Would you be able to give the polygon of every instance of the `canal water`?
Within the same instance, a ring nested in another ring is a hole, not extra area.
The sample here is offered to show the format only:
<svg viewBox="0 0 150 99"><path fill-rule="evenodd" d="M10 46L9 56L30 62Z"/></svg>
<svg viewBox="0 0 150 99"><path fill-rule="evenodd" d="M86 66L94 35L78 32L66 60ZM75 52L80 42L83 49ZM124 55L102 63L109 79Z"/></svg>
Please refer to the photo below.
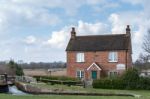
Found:
<svg viewBox="0 0 150 99"><path fill-rule="evenodd" d="M13 95L25 95L27 94L23 92L19 90L18 90L16 86L9 86L9 93Z"/></svg>

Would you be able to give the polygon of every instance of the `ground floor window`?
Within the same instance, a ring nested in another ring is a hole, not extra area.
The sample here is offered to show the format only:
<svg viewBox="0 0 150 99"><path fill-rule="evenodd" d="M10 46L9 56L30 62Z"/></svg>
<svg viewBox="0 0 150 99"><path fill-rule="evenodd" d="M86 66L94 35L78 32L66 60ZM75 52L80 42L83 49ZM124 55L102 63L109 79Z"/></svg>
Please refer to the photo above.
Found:
<svg viewBox="0 0 150 99"><path fill-rule="evenodd" d="M118 74L118 72L116 71L110 71L108 74L109 77L116 77Z"/></svg>
<svg viewBox="0 0 150 99"><path fill-rule="evenodd" d="M81 78L79 79L84 78L84 71L83 70L79 70L76 72L77 78Z"/></svg>

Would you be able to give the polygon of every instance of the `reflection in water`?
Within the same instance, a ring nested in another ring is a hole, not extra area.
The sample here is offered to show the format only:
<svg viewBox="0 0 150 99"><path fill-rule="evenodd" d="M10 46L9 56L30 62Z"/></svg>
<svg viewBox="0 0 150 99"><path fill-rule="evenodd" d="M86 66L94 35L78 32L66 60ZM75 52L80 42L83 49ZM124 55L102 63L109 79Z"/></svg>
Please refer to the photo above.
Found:
<svg viewBox="0 0 150 99"><path fill-rule="evenodd" d="M27 94L23 92L19 90L18 90L16 86L9 86L9 93L13 94L14 95L25 95Z"/></svg>

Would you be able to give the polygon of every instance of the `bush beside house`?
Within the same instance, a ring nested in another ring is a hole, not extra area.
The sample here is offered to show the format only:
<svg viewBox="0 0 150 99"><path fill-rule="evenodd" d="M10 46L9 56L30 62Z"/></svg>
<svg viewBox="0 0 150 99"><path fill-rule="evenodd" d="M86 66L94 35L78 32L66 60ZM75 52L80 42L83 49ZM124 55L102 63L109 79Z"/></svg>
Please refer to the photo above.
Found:
<svg viewBox="0 0 150 99"><path fill-rule="evenodd" d="M149 87L150 83L150 78L139 77L138 71L137 70L133 68L134 69L130 69L125 72L121 77L112 78L108 78L95 80L93 82L93 88L97 88L110 89L143 89L150 90L150 85Z"/></svg>

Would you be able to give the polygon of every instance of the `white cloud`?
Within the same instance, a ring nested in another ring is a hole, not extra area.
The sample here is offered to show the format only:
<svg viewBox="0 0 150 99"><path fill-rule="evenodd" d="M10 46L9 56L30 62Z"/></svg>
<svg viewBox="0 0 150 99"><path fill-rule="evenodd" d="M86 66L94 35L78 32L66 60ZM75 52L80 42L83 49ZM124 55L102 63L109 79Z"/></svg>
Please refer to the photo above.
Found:
<svg viewBox="0 0 150 99"><path fill-rule="evenodd" d="M118 14L111 14L109 18L110 23L111 21L112 27L112 31L111 29L112 34L116 34L125 33L123 32L124 26L124 22L123 24L121 20L120 19L120 18Z"/></svg>
<svg viewBox="0 0 150 99"><path fill-rule="evenodd" d="M50 8L63 8L67 11L65 12L70 12L70 14L72 9L72 12L75 8L75 10L79 7L77 6L81 4L79 2L77 5L77 1L79 0L69 1L71 0L62 0L64 1L60 0L31 0L33 1L29 0L13 0L13 3L17 4L26 5L31 5L36 7L37 8L45 8L43 7Z"/></svg>
<svg viewBox="0 0 150 99"><path fill-rule="evenodd" d="M108 29L108 25L103 23L98 22L96 23L89 23L81 21L79 21L78 24L77 28L79 32L78 35L90 35L101 34L105 34L109 32L107 31Z"/></svg>
<svg viewBox="0 0 150 99"><path fill-rule="evenodd" d="M89 23L81 21L79 21L77 26L75 26L76 28L76 33L77 31L76 35L92 35L101 34L105 34L109 31L106 30L108 30L108 26L105 24L99 22L95 23ZM70 38L70 34L71 28L73 26L67 26L63 28L59 31L56 31L52 32L52 36L51 37L47 42L47 44L48 44L52 47L57 48L61 48L61 49L66 47L66 45L67 45Z"/></svg>
<svg viewBox="0 0 150 99"><path fill-rule="evenodd" d="M11 28L14 28L24 26L33 26L50 25L55 25L61 22L60 16L55 14L50 13L49 9L58 8L64 9L65 12L69 15L76 15L76 12L77 14L79 8L84 5L88 5L92 6L105 3L105 6L111 6L115 4L107 5L111 2L107 2L104 0L67 0L0 0L0 24L0 30L4 30L5 31Z"/></svg>
<svg viewBox="0 0 150 99"><path fill-rule="evenodd" d="M60 20L59 16L55 15L56 14L49 13L49 10L43 6L40 6L40 2L37 2L41 0L36 0L36 2L34 0L34 2L30 0L1 0L0 3L0 30L3 31L14 28L18 27L25 26L25 25L30 27L31 26L32 26L51 25L55 25L62 21Z"/></svg>
<svg viewBox="0 0 150 99"><path fill-rule="evenodd" d="M62 48L63 46L63 49L66 44L66 39L67 41L70 34L69 35L70 30L69 32L70 26L66 27L68 26L65 27L61 30L60 31L56 31L52 32L51 38L45 43L51 46L51 47L58 48Z"/></svg>
<svg viewBox="0 0 150 99"><path fill-rule="evenodd" d="M25 6L31 7L34 8L32 7L41 8L63 8L66 12L68 15L75 15L78 9L79 8L83 5L91 5L91 6L103 3L107 3L106 2L105 0L4 0L0 2L3 4L8 3L6 4Z"/></svg>
<svg viewBox="0 0 150 99"><path fill-rule="evenodd" d="M57 15L50 13L49 9L57 8L61 8L69 15L74 15L77 13L78 9L79 8L83 5L87 4L88 5L93 5L98 4L104 2L103 0L82 0L84 1L78 0L41 0L0 0L0 31L4 31L8 30L8 27L10 30L10 27L13 28L24 26L24 25L28 26L32 26L49 25L55 25L62 21L61 20L59 16L60 15Z"/></svg>

